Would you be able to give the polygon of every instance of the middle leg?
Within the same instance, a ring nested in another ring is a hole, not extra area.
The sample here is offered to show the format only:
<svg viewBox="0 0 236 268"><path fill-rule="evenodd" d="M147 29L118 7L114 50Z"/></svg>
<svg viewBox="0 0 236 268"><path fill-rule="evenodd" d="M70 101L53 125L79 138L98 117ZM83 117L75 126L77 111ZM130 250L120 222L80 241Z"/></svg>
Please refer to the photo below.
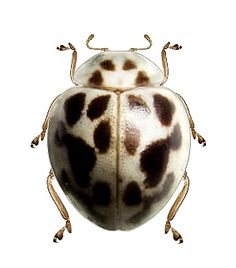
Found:
<svg viewBox="0 0 236 268"><path fill-rule="evenodd" d="M198 143L201 144L202 144L203 147L206 146L206 141L197 131L196 133L195 126L194 122L190 113L190 111L187 105L187 104L184 99L180 94L176 93L175 93L180 100L183 104L185 108L189 121L190 128L192 133L192 136L195 140L196 138L198 139Z"/></svg>

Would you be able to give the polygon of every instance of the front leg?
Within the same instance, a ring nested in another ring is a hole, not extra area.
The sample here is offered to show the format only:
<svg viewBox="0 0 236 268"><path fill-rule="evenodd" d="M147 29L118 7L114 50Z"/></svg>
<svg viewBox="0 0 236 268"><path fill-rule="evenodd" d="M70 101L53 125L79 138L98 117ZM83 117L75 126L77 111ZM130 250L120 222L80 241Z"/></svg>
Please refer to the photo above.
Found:
<svg viewBox="0 0 236 268"><path fill-rule="evenodd" d="M54 99L49 108L44 121L42 126L42 130L41 133L34 138L31 143L31 147L34 148L39 144L39 140L43 141L46 133L46 129L47 130L50 117L50 113L53 106L56 102L61 94L59 95Z"/></svg>
<svg viewBox="0 0 236 268"><path fill-rule="evenodd" d="M201 143L203 147L206 146L206 142L204 138L198 133L197 133L195 129L195 125L191 115L190 112L190 111L185 101L181 95L177 93L175 93L183 104L187 113L187 114L189 121L190 127L192 134L193 138L195 139L197 138L200 145Z"/></svg>

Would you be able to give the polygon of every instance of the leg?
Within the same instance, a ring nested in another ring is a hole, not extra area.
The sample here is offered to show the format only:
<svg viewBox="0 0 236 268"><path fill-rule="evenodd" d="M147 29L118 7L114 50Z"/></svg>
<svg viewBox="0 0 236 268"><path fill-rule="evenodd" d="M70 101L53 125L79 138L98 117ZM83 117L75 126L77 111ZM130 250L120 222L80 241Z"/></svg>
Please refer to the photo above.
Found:
<svg viewBox="0 0 236 268"><path fill-rule="evenodd" d="M73 51L72 56L71 65L70 72L70 76L72 81L76 86L78 85L74 79L75 72L77 59L77 52L75 47L70 43L68 43L68 47L67 47L63 45L62 45L59 47L56 48L61 51L65 51L71 49Z"/></svg>
<svg viewBox="0 0 236 268"><path fill-rule="evenodd" d="M46 133L47 127L48 129L48 124L50 117L50 113L51 109L60 95L58 95L53 101L50 106L47 113L44 121L42 127L42 132L32 140L31 145L32 148L36 147L39 143L39 140L43 141Z"/></svg>
<svg viewBox="0 0 236 268"><path fill-rule="evenodd" d="M66 209L57 193L52 185L52 181L54 176L52 169L51 169L47 178L47 184L48 190L59 211L60 212L62 217L66 220L66 222L65 226L58 231L55 235L53 240L54 242L58 242L58 240L62 240L65 229L70 233L72 232L72 229L69 217L69 215Z"/></svg>
<svg viewBox="0 0 236 268"><path fill-rule="evenodd" d="M204 138L198 133L196 132L194 128L195 128L195 125L190 113L189 109L185 101L182 96L177 93L175 93L179 98L183 104L187 113L187 114L189 121L190 127L192 134L193 138L196 139L197 137L199 144L202 144L202 146L206 146L206 142Z"/></svg>
<svg viewBox="0 0 236 268"><path fill-rule="evenodd" d="M179 243L183 243L183 239L179 232L172 228L170 222L171 221L173 220L177 212L185 198L188 192L189 188L189 179L186 172L185 173L183 177L184 185L181 191L175 201L170 210L168 214L167 219L165 226L165 233L167 234L170 228L173 234L173 237L175 241L179 241Z"/></svg>
<svg viewBox="0 0 236 268"><path fill-rule="evenodd" d="M161 55L162 59L163 69L164 74L164 78L161 84L159 85L163 86L163 84L167 81L169 73L168 63L167 60L166 51L169 47L169 49L178 50L182 48L183 47L177 44L170 46L170 42L169 42L163 47Z"/></svg>

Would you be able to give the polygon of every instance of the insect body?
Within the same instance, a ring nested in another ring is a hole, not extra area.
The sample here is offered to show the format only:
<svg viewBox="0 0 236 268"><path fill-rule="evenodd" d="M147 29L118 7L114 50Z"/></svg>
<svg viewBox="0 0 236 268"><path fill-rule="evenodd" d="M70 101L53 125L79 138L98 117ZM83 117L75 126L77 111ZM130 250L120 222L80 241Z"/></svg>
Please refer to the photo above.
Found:
<svg viewBox="0 0 236 268"><path fill-rule="evenodd" d="M179 49L177 45L171 47L169 43L163 48L162 54L164 73L151 61L135 51L121 52L104 51L92 57L75 71L76 49L69 43L69 47L73 50L71 77L76 86L69 89L56 98L51 107L45 121L42 133L33 140L33 144L37 145L40 137L43 140L48 123L48 143L49 155L52 167L48 179L48 185L49 191L67 224L55 236L55 240L62 238L65 228L71 233L71 226L68 213L51 184L51 180L54 175L68 198L78 211L91 221L105 229L114 230L130 230L144 223L157 214L168 201L175 191L182 177L185 183L184 187L168 215L165 230L166 234L171 228L175 240L183 241L181 236L170 224L185 196L188 190L188 178L186 172L190 146L190 135L192 130L194 138L198 137L199 142L205 145L205 141L194 129L194 125L188 109L182 98L177 94L162 86L167 79L168 70L165 52L166 48ZM67 50L66 46L61 46L59 50ZM147 40L151 42L149 37L145 36Z"/></svg>

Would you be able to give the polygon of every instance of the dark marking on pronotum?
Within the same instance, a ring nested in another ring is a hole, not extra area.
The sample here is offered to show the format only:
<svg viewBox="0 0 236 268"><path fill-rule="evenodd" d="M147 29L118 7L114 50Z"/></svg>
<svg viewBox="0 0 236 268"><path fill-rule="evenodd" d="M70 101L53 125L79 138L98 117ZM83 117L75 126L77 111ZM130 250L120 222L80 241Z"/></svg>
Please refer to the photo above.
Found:
<svg viewBox="0 0 236 268"><path fill-rule="evenodd" d="M97 181L94 185L93 188L93 199L95 204L99 205L108 206L110 204L111 198L111 191L108 183L104 182Z"/></svg>
<svg viewBox="0 0 236 268"><path fill-rule="evenodd" d="M115 71L115 66L111 60L106 60L100 63L100 64L103 69L110 71Z"/></svg>
<svg viewBox="0 0 236 268"><path fill-rule="evenodd" d="M98 148L100 153L106 153L108 150L110 145L111 133L111 128L109 120L102 120L97 127L94 132L94 141L96 148Z"/></svg>
<svg viewBox="0 0 236 268"><path fill-rule="evenodd" d="M128 206L135 206L139 205L142 201L141 191L137 183L138 182L133 181L129 183L128 184L125 189L123 197L123 202Z"/></svg>
<svg viewBox="0 0 236 268"><path fill-rule="evenodd" d="M97 97L91 101L89 105L88 104L87 116L92 120L99 118L106 110L111 96L109 95L103 95L105 96L101 96Z"/></svg>
<svg viewBox="0 0 236 268"><path fill-rule="evenodd" d="M177 150L181 147L182 141L182 136L180 126L179 124L176 124L172 133L170 137L170 145L172 150Z"/></svg>
<svg viewBox="0 0 236 268"><path fill-rule="evenodd" d="M175 108L174 104L166 97L159 94L155 94L154 97L154 104L153 104L156 111L157 116L162 124L165 126L169 126L171 124L173 113L174 115Z"/></svg>
<svg viewBox="0 0 236 268"><path fill-rule="evenodd" d="M136 79L136 85L139 86L144 86L148 84L149 80L149 78L144 71L139 71Z"/></svg>
<svg viewBox="0 0 236 268"><path fill-rule="evenodd" d="M174 182L175 178L173 173L169 173L167 176L165 181L162 187L162 190L155 193L150 196L144 196L143 199L143 207L141 211L140 211L129 219L128 222L135 224L137 224L144 220L145 218L149 216L151 207L153 204L158 202L162 200L169 192Z"/></svg>
<svg viewBox="0 0 236 268"><path fill-rule="evenodd" d="M96 72L95 70L89 80L90 85L95 87L99 87L101 86L103 82L103 78L101 72L98 70L96 70Z"/></svg>
<svg viewBox="0 0 236 268"><path fill-rule="evenodd" d="M131 60L126 60L123 66L123 70L129 70L137 68L136 64Z"/></svg>
<svg viewBox="0 0 236 268"><path fill-rule="evenodd" d="M73 95L66 100L64 104L64 108L65 112L66 120L69 126L71 126L75 124L80 118L82 114L83 108L84 110L85 100L85 93L78 93L74 95Z"/></svg>
<svg viewBox="0 0 236 268"><path fill-rule="evenodd" d="M135 127L135 126L130 123L128 123L126 124L125 133L125 137L124 144L127 151L130 155L134 155L138 146L139 146L140 142L140 130Z"/></svg>
<svg viewBox="0 0 236 268"><path fill-rule="evenodd" d="M146 175L146 179L144 181L146 188L155 187L161 180L163 176L166 169L169 158L169 138L165 139L163 139L152 143L146 147L146 148L141 154L140 162L142 173L143 171Z"/></svg>
<svg viewBox="0 0 236 268"><path fill-rule="evenodd" d="M142 98L143 97L132 95L128 95L128 99L129 107L131 110L135 110L143 114L150 114L150 110L146 103Z"/></svg>
<svg viewBox="0 0 236 268"><path fill-rule="evenodd" d="M60 132L59 130L58 134L61 140L65 146L67 151L69 161L72 171L74 178L78 185L82 187L86 187L89 186L89 181L90 183L91 178L89 174L92 170L96 162L96 156L94 148L93 148L86 143L82 138L73 136L66 131L65 127L61 127Z"/></svg>

